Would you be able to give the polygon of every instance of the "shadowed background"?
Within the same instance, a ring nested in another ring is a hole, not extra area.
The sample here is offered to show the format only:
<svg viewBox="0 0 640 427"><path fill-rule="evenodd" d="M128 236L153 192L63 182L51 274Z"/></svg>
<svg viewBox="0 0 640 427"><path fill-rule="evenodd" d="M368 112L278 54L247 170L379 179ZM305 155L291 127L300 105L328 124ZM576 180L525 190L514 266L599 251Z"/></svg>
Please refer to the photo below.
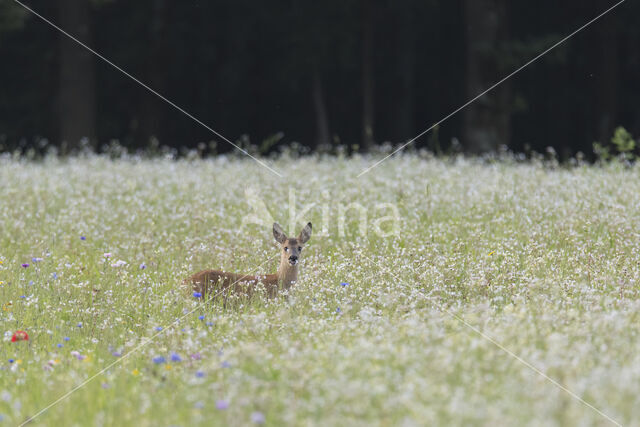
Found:
<svg viewBox="0 0 640 427"><path fill-rule="evenodd" d="M385 142L400 143L414 136L615 3L603 0L542 1L472 0L439 1L329 0L323 2L301 1L250 1L92 0L32 0L25 3L233 141L265 155L295 142L311 150L333 151L341 145L350 150L368 151ZM164 145L179 150L198 148L204 155L226 152L233 148L10 0L0 0L0 151L43 151L57 146L63 154L78 149L84 136L88 145L100 151L114 139L131 151ZM640 133L640 49L640 3L627 2L416 142L416 146L439 152L462 150L469 153L491 152L503 145L516 152L541 151L551 145L564 158L581 151L590 157L594 140L608 142L616 126L623 126L636 136Z"/></svg>

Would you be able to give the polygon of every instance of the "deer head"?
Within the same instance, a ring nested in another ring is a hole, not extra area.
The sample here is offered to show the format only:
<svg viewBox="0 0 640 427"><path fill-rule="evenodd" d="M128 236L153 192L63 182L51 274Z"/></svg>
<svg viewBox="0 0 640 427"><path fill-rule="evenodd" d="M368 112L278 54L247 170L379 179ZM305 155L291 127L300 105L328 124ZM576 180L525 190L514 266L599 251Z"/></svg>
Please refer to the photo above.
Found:
<svg viewBox="0 0 640 427"><path fill-rule="evenodd" d="M287 287L297 280L298 265L304 244L309 240L312 230L312 226L310 222L305 226L297 237L293 238L287 237L282 228L278 223L273 223L273 233L275 240L281 245L281 258L280 267L278 271L278 276Z"/></svg>

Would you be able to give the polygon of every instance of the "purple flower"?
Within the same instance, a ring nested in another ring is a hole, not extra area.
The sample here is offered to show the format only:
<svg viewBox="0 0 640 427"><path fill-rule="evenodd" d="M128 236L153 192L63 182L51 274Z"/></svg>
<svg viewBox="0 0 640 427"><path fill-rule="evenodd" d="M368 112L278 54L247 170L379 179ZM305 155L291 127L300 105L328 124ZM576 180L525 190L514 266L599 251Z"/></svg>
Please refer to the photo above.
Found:
<svg viewBox="0 0 640 427"><path fill-rule="evenodd" d="M198 378L202 378L206 375L205 374L204 372L199 370L199 372L198 370L195 374L195 376Z"/></svg>
<svg viewBox="0 0 640 427"><path fill-rule="evenodd" d="M110 258L112 255L112 253L106 252L108 253L104 253L104 257L106 258Z"/></svg>
<svg viewBox="0 0 640 427"><path fill-rule="evenodd" d="M82 328L83 327L83 323L81 322L80 321L77 325L78 328Z"/></svg>
<svg viewBox="0 0 640 427"><path fill-rule="evenodd" d="M216 401L216 408L220 410L224 410L228 409L229 405L229 402L223 399Z"/></svg>
<svg viewBox="0 0 640 427"><path fill-rule="evenodd" d="M54 280L58 279L58 276L56 272L55 271L52 275L52 277Z"/></svg>
<svg viewBox="0 0 640 427"><path fill-rule="evenodd" d="M201 360L201 356L200 353L194 353L190 355L191 359L196 360Z"/></svg>
<svg viewBox="0 0 640 427"><path fill-rule="evenodd" d="M253 423L260 424L264 424L266 420L264 414L258 411L251 413L251 420Z"/></svg>
<svg viewBox="0 0 640 427"><path fill-rule="evenodd" d="M203 315L199 315L201 316L198 316L199 321L200 320L204 320L205 316Z"/></svg>
<svg viewBox="0 0 640 427"><path fill-rule="evenodd" d="M85 239L86 241L86 237L84 236L80 236L80 239L84 241Z"/></svg>
<svg viewBox="0 0 640 427"><path fill-rule="evenodd" d="M147 267L145 263L141 263L139 267L142 270L146 269Z"/></svg>
<svg viewBox="0 0 640 427"><path fill-rule="evenodd" d="M161 364L166 362L165 358L162 356L157 356L152 359L155 364Z"/></svg>
<svg viewBox="0 0 640 427"><path fill-rule="evenodd" d="M202 293L198 292L193 292L193 297L197 298L201 298L202 297ZM27 266L28 268L28 265Z"/></svg>
<svg viewBox="0 0 640 427"><path fill-rule="evenodd" d="M342 282L340 285L343 287L345 287L349 285L350 284L346 282Z"/></svg>
<svg viewBox="0 0 640 427"><path fill-rule="evenodd" d="M341 313L341 309L338 307L337 306L336 313Z"/></svg>
<svg viewBox="0 0 640 427"><path fill-rule="evenodd" d="M121 357L122 354L120 352L116 351L112 352L112 355L115 357Z"/></svg>
<svg viewBox="0 0 640 427"><path fill-rule="evenodd" d="M29 264L28 263L24 263L20 265L24 268L28 268L29 266Z"/></svg>
<svg viewBox="0 0 640 427"><path fill-rule="evenodd" d="M101 385L103 389L109 389L110 387L111 386L107 383L102 383L102 385Z"/></svg>
<svg viewBox="0 0 640 427"><path fill-rule="evenodd" d="M75 357L79 360L83 360L87 357L83 355L80 352L76 351L72 351L70 354Z"/></svg>
<svg viewBox="0 0 640 427"><path fill-rule="evenodd" d="M207 324L205 325L209 326L213 326L214 324L214 322L209 321L205 323Z"/></svg>
<svg viewBox="0 0 640 427"><path fill-rule="evenodd" d="M182 359L179 354L175 353L172 353L170 359L174 362L181 362L182 360Z"/></svg>

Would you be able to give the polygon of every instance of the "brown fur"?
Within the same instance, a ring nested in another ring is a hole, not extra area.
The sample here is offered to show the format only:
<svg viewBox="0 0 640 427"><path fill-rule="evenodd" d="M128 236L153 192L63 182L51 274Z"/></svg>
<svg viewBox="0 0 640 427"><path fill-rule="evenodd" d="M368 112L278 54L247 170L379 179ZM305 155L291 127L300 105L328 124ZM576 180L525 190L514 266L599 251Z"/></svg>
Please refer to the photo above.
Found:
<svg viewBox="0 0 640 427"><path fill-rule="evenodd" d="M274 298L280 289L288 289L297 281L299 261L292 265L289 261L291 257L299 257L302 246L311 236L311 223L308 223L297 238L288 238L278 224L274 224L273 229L274 237L281 247L281 257L280 266L276 274L260 275L250 275L224 272L219 270L204 270L194 274L182 283L195 292L200 292L204 298L209 295L226 297L231 294L240 295L251 297L261 283L264 287L267 297Z"/></svg>
<svg viewBox="0 0 640 427"><path fill-rule="evenodd" d="M241 295L251 296L254 292L256 287L259 283L263 284L269 297L274 297L277 292L279 282L277 274L270 274L262 276L248 275L224 272L219 270L203 270L189 277L185 282L187 285L191 284L193 292L199 292L205 297L215 290L220 293L229 294L231 293ZM219 292L227 290L227 292Z"/></svg>

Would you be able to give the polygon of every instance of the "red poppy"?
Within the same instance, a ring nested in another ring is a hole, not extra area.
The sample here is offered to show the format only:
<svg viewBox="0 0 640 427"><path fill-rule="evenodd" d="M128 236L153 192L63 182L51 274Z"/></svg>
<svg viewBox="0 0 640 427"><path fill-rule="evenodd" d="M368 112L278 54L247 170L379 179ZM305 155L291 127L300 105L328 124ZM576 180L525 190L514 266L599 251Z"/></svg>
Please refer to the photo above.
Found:
<svg viewBox="0 0 640 427"><path fill-rule="evenodd" d="M28 334L24 331L17 330L13 335L11 339L11 342L22 341L27 341L29 338Z"/></svg>

